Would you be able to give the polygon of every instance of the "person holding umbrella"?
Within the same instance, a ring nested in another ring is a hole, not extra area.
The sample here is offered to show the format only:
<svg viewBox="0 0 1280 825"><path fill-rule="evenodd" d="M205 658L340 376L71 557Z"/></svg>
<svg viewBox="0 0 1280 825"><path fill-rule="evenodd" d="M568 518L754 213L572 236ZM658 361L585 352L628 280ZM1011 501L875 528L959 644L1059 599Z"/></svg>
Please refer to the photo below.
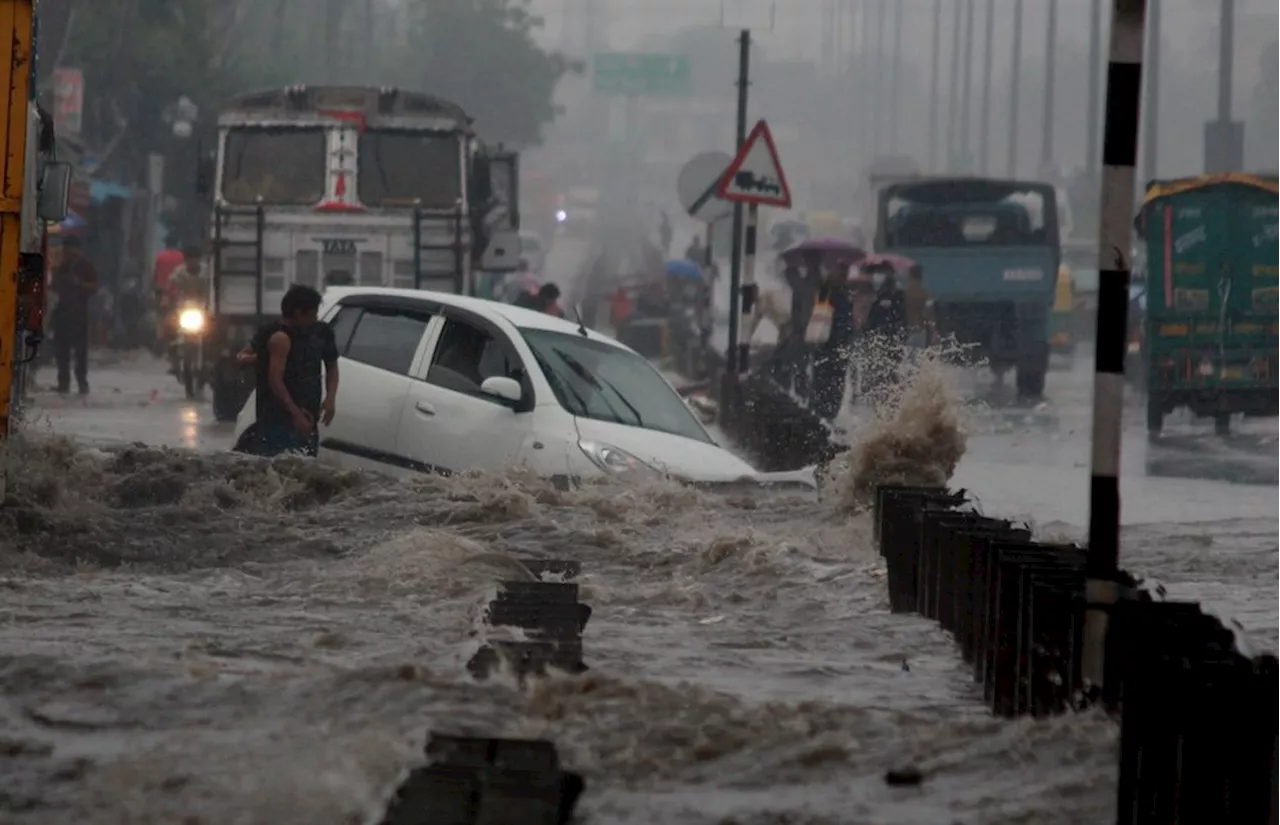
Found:
<svg viewBox="0 0 1280 825"><path fill-rule="evenodd" d="M813 346L812 391L810 406L814 413L828 421L833 421L842 407L851 358L851 347L856 333L852 290L848 279L851 262L847 259L838 259L832 265L818 290L816 304L830 307L830 322L826 340Z"/></svg>

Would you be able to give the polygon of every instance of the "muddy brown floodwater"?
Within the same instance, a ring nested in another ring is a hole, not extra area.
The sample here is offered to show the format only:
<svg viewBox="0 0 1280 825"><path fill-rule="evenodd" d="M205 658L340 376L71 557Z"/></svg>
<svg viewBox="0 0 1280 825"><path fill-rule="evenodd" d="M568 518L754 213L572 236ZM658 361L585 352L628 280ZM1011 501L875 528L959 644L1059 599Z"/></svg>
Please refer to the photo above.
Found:
<svg viewBox="0 0 1280 825"><path fill-rule="evenodd" d="M943 395L924 385L916 400L837 469L832 497L770 492L714 494L663 482L595 484L567 493L520 473L395 481L288 458L272 461L135 446L96 450L53 437L12 445L10 498L0 513L0 821L17 825L238 825L351 825L376 814L403 769L419 762L427 731L551 738L567 766L586 775L580 822L646 825L876 823L1097 823L1113 817L1116 728L1093 714L1040 721L995 721L982 710L950 640L929 622L889 614L868 519L855 508L874 478L946 479L964 451L964 436ZM596 611L585 633L586 675L551 677L523 690L506 678L477 684L462 666L479 644L482 610L501 579L518 573L517 557L569 557L583 561L583 597ZM890 788L882 774L910 764L925 773L921 787Z"/></svg>

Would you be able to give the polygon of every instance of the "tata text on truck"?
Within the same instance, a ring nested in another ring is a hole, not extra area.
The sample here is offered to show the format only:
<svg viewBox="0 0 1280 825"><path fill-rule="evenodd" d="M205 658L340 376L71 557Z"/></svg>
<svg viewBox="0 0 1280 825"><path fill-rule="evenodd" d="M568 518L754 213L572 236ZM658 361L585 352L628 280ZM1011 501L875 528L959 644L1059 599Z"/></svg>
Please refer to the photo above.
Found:
<svg viewBox="0 0 1280 825"><path fill-rule="evenodd" d="M262 321L276 314L283 292L294 283L321 288L332 282L425 289L471 295L477 271L511 271L518 265L518 160L516 154L488 149L475 134L470 117L453 102L420 93L368 87L296 86L244 94L228 101L219 112L216 154L200 176L213 198L210 233L212 245L212 389L215 417L232 421L251 388L233 359Z"/></svg>
<svg viewBox="0 0 1280 825"><path fill-rule="evenodd" d="M911 257L923 267L927 287L933 295L940 332L972 347L972 355L986 360L998 378L1014 369L1018 394L1023 401L1042 398L1049 357L1049 318L1060 260L1060 246L1055 187L1047 183L989 179L928 177L888 184L879 190L875 249Z"/></svg>
<svg viewBox="0 0 1280 825"><path fill-rule="evenodd" d="M1137 226L1146 248L1147 272L1143 345L1146 373L1148 430L1158 434L1168 413L1183 406L1200 416L1213 417L1219 434L1228 432L1232 414L1276 416L1280 383L1277 379L1277 288L1280 283L1277 235L1277 178L1242 174L1224 174L1150 183Z"/></svg>

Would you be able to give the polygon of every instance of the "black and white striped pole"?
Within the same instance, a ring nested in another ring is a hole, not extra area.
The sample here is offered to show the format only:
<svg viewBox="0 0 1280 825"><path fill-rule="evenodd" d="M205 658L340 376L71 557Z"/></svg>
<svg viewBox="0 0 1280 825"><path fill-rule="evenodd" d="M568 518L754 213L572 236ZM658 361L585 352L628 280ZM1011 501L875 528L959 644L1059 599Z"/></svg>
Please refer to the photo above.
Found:
<svg viewBox="0 0 1280 825"><path fill-rule="evenodd" d="M1088 688L1101 689L1105 674L1105 644L1109 610L1119 598L1118 565L1120 524L1119 480L1124 392L1124 363L1129 292L1132 231L1141 104L1142 72L1147 0L1112 0L1112 21L1106 88L1102 162L1098 267L1100 272L1096 336L1089 534L1086 579L1083 673Z"/></svg>
<svg viewBox="0 0 1280 825"><path fill-rule="evenodd" d="M744 347L739 339L744 325L745 301L741 301L744 228L743 204L737 201L734 205L732 236L730 284L729 344L726 356L726 395L732 396L736 391L737 380L740 374L747 370L740 356ZM739 35L739 63L736 132L736 149L741 151L747 139L747 116L751 35L749 30L744 28ZM731 410L733 405L722 402L722 406Z"/></svg>
<svg viewBox="0 0 1280 825"><path fill-rule="evenodd" d="M758 228L759 222L759 205L754 202L748 205L743 248L743 269L740 304L742 319L739 326L740 336L742 330L750 328L749 320L753 312L757 294L755 279L755 270ZM739 340L738 364L739 376L744 376L749 369L750 340Z"/></svg>

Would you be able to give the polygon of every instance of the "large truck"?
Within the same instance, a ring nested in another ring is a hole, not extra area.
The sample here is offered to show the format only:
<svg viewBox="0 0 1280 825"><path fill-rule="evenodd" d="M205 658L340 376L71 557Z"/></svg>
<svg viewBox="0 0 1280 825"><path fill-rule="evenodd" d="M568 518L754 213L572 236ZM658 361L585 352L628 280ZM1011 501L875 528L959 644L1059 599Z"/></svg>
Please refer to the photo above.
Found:
<svg viewBox="0 0 1280 825"><path fill-rule="evenodd" d="M1049 320L1061 257L1056 191L1049 183L972 177L922 177L885 185L877 196L875 251L908 256L923 267L926 286L933 295L939 331L970 347L972 356L986 361L999 380L1011 369L1015 371L1017 395L1025 402L1042 399L1049 359Z"/></svg>
<svg viewBox="0 0 1280 825"><path fill-rule="evenodd" d="M63 221L67 215L73 172L71 164L57 160L56 139L53 118L34 103L29 103L27 119L18 265L15 338L16 359L13 364L11 415L20 417L30 371L43 341L46 315L49 305L47 264L48 225Z"/></svg>
<svg viewBox="0 0 1280 825"><path fill-rule="evenodd" d="M53 122L35 103L34 71L36 51L33 0L0 0L0 84L7 92L8 106L3 108L3 126L0 130L0 162L5 166L0 181L0 441L11 436L22 399L27 367L40 341L46 304L44 255L48 223L65 219L71 179L70 166L54 162ZM0 500L5 493L5 468L0 468Z"/></svg>
<svg viewBox="0 0 1280 825"><path fill-rule="evenodd" d="M1277 364L1278 333L1277 298L1280 276L1278 234L1277 178L1233 173L1152 182L1136 224L1146 250L1146 309L1142 323L1142 350L1147 398L1147 424L1150 434L1161 432L1165 415L1182 406L1199 416L1212 417L1219 434L1228 433L1232 415L1276 416L1280 381Z"/></svg>
<svg viewBox="0 0 1280 825"><path fill-rule="evenodd" d="M331 282L390 286L475 294L478 273L513 271L519 262L518 155L486 146L475 133L470 116L455 103L430 95L387 88L340 86L292 86L243 94L228 101L219 111L216 149L201 167L200 190L213 198L209 231L212 248L212 321L205 350L215 418L233 421L252 388L234 356L250 339L256 327L278 311L279 299L292 283L322 288Z"/></svg>

